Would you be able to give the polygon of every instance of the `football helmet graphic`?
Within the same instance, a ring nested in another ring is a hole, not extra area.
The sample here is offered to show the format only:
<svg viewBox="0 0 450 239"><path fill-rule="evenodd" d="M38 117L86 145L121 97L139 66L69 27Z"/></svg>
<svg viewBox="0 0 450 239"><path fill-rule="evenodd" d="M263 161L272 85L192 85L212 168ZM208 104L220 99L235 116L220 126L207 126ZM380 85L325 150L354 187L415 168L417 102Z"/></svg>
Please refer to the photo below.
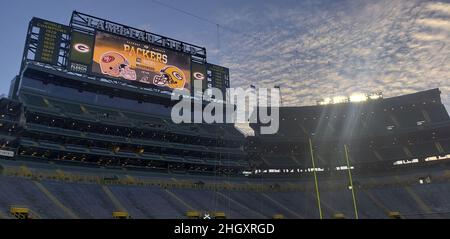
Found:
<svg viewBox="0 0 450 239"><path fill-rule="evenodd" d="M124 56L119 53L115 52L105 52L100 58L100 62L99 60L101 71L103 74L115 77L120 77L124 78L128 80L136 80L136 72L130 68L129 63L129 62Z"/></svg>
<svg viewBox="0 0 450 239"><path fill-rule="evenodd" d="M160 74L159 75L155 75L153 80L153 84L160 86L165 86L169 87L173 89L180 89L184 88L186 80L185 73L177 67L169 65L170 66L166 66L160 70Z"/></svg>

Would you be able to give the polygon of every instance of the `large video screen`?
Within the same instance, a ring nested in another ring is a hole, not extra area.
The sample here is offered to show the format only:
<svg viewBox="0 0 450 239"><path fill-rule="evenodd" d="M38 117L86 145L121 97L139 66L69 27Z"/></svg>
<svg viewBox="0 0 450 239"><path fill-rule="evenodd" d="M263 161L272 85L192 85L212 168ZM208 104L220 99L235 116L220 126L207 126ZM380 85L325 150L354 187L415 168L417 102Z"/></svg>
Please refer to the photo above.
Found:
<svg viewBox="0 0 450 239"><path fill-rule="evenodd" d="M100 74L105 76L143 83L168 89L180 89L184 88L190 90L191 74L191 60L189 55L183 53L170 50L154 45L133 40L123 37L103 32L96 32L92 68L92 73Z"/></svg>

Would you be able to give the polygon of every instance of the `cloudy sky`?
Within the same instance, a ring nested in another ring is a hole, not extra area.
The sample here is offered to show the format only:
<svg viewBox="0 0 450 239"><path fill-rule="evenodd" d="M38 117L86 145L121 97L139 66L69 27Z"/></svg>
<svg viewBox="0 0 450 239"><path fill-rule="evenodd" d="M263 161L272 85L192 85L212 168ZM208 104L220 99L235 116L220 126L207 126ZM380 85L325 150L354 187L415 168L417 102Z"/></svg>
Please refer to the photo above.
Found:
<svg viewBox="0 0 450 239"><path fill-rule="evenodd" d="M308 105L323 97L339 95L349 95L356 92L367 92L382 91L385 97L400 95L433 88L441 88L444 103L450 109L450 1L400 0L260 0L238 0L166 0L163 4L153 1L85 1L72 1L62 4L58 1L29 1L15 0L0 9L0 28L2 32L0 43L2 77L0 81L0 93L7 93L10 79L18 72L28 20L35 16L67 24L73 9L207 47L209 62L221 64L230 68L232 86L247 86L253 84L259 87L270 87L281 85L284 105ZM165 3L178 9L168 8Z"/></svg>

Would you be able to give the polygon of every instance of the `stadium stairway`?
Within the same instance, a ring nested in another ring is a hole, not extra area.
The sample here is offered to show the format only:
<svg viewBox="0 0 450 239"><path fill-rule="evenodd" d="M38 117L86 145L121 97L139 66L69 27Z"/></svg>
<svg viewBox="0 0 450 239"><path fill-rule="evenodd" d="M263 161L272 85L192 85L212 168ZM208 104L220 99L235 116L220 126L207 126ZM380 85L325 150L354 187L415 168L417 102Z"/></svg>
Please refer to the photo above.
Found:
<svg viewBox="0 0 450 239"><path fill-rule="evenodd" d="M411 195L412 195L410 200L413 200L416 204L418 209L414 212L407 212L403 213L405 218L430 218L432 219L449 218L450 214L450 194L448 188L449 184L437 182L431 184L417 185L406 187L405 190Z"/></svg>
<svg viewBox="0 0 450 239"><path fill-rule="evenodd" d="M265 194L269 196L273 199L285 206L289 206L289 208L297 214L301 215L304 218L319 218L319 213L316 196L312 192L266 192ZM326 205L325 206L322 201L322 211L329 211ZM333 213L328 213L331 214Z"/></svg>
<svg viewBox="0 0 450 239"><path fill-rule="evenodd" d="M279 204L274 203L275 200L270 197L259 192L246 192L234 191L226 192L229 197L239 202L243 205L250 209L253 214L255 218L271 218L275 214L283 214L292 218L295 216L288 212L291 210L285 210L282 207L278 206ZM283 207L285 208L286 209L287 205Z"/></svg>
<svg viewBox="0 0 450 239"><path fill-rule="evenodd" d="M209 210L220 210L225 211L226 208L222 207L222 208L217 206L217 198L214 193L215 192L210 191L203 193L199 193L199 192L195 190L185 189L171 189L170 191L177 195L181 198L183 199L183 201L190 205L196 210L202 212L206 212ZM227 214L230 214L230 211L226 211Z"/></svg>
<svg viewBox="0 0 450 239"><path fill-rule="evenodd" d="M362 189L360 190L356 190L355 194L356 194L358 209L360 216L361 219L368 218L381 219L386 217L391 210L385 205L371 194L371 192L367 190Z"/></svg>
<svg viewBox="0 0 450 239"><path fill-rule="evenodd" d="M433 183L433 185L418 185L410 187L419 195L420 195L424 203L429 206L433 213L442 212L441 214L436 214L441 216L444 218L449 218L450 214L450 192L448 187L449 185L445 183L441 183ZM434 196L436 195L441 195L438 197Z"/></svg>
<svg viewBox="0 0 450 239"><path fill-rule="evenodd" d="M385 205L392 211L399 211L403 215L411 214L426 215L428 212L423 211L411 197L405 188L389 187L388 188L378 189L374 189L368 190L372 194L374 198L379 201Z"/></svg>
<svg viewBox="0 0 450 239"><path fill-rule="evenodd" d="M235 198L231 198L228 191L222 191L212 190L206 191L200 190L178 189L171 189L171 191L177 194L181 198L185 201L192 205L196 209L204 213L210 213L219 211L224 212L227 216L227 218L247 218L251 215L253 217L258 218L262 217L257 212L238 201L235 200Z"/></svg>
<svg viewBox="0 0 450 239"><path fill-rule="evenodd" d="M405 189L405 190L409 195L408 199L409 198L411 198L416 204L418 209L427 215L429 215L432 217L437 216L439 215L432 215L432 213L433 213L431 209L427 204L427 203L423 201L422 197L417 193L411 187L407 186L403 188Z"/></svg>
<svg viewBox="0 0 450 239"><path fill-rule="evenodd" d="M320 195L321 204L323 209L323 214L325 218L333 218L335 214L340 213L344 214L346 218L355 218L355 214L354 209L353 202L350 190L342 191L344 190L337 190L329 191L321 190Z"/></svg>
<svg viewBox="0 0 450 239"><path fill-rule="evenodd" d="M52 202L58 207L66 214L67 218L75 219L79 219L79 218L72 210L68 208L64 205L49 191L47 189L44 185L39 182L35 181L34 182L34 183L41 192L47 196L50 200Z"/></svg>
<svg viewBox="0 0 450 239"><path fill-rule="evenodd" d="M179 197L174 193L167 189L164 189L164 193L165 192L174 199L180 204L184 206L187 209L191 211L195 211L195 210L190 204L186 203L183 199Z"/></svg>
<svg viewBox="0 0 450 239"><path fill-rule="evenodd" d="M48 200L47 196L39 190L39 188L35 185L33 181L18 178L6 177L1 176L0 185L0 191L5 193L0 193L0 211L4 214L9 214L9 207L12 205L19 205L27 207L37 214L42 218L67 218L66 213L60 208L52 202Z"/></svg>
<svg viewBox="0 0 450 239"><path fill-rule="evenodd" d="M286 215L290 215L292 216L291 218L299 219L303 219L305 218L301 215L297 213L292 209L287 206L289 205L285 205L279 202L268 195L264 193L261 193L261 195L273 203L280 208L279 212L283 212L284 210L286 213Z"/></svg>
<svg viewBox="0 0 450 239"><path fill-rule="evenodd" d="M134 218L184 218L185 213L188 208L168 193L162 188L154 186L145 187L139 186L119 186L115 185L109 187L116 197L123 203L130 214Z"/></svg>
<svg viewBox="0 0 450 239"><path fill-rule="evenodd" d="M102 189L101 185L93 184L69 183L50 181L46 181L41 183L62 203L75 212L81 218L111 218L111 214L115 209L114 205Z"/></svg>
<svg viewBox="0 0 450 239"><path fill-rule="evenodd" d="M110 200L114 206L114 211L127 212L127 210L114 194L109 188L107 185L103 185L102 188L102 189Z"/></svg>
<svg viewBox="0 0 450 239"><path fill-rule="evenodd" d="M229 204L229 208L231 209L231 205L232 205L236 206L236 211L237 209L240 215L239 218L242 216L242 218L248 217L253 218L262 218L260 219L267 218L262 213L257 210L253 209L246 205L246 204L250 202L245 200L243 201L238 200L240 199L235 198L231 195L232 191L227 191L223 192L216 192L220 197L218 198L223 200Z"/></svg>

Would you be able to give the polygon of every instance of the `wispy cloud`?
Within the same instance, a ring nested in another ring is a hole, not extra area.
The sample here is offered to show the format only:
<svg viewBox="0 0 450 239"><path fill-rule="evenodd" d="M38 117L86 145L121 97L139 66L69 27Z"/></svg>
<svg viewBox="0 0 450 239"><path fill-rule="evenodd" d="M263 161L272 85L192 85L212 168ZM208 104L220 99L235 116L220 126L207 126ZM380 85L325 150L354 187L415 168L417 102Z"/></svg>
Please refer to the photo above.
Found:
<svg viewBox="0 0 450 239"><path fill-rule="evenodd" d="M440 28L446 30L450 30L450 22L449 20L437 19L420 19L416 21L418 22L416 23L426 26L436 28Z"/></svg>
<svg viewBox="0 0 450 239"><path fill-rule="evenodd" d="M425 7L431 11L441 12L450 15L450 3L436 2L432 3L430 3Z"/></svg>
<svg viewBox="0 0 450 239"><path fill-rule="evenodd" d="M303 1L299 4L283 7L267 4L259 8L224 13L225 25L238 29L246 34L227 33L223 35L220 62L231 68L232 86L247 86L253 83L260 87L271 87L276 84L281 85L284 103L288 105L304 105L315 104L316 100L326 96L341 95L349 95L355 92L368 92L380 90L388 97L439 87L442 91L442 96L445 103L450 107L450 4L416 0L352 1L339 1L320 0L316 1Z"/></svg>

